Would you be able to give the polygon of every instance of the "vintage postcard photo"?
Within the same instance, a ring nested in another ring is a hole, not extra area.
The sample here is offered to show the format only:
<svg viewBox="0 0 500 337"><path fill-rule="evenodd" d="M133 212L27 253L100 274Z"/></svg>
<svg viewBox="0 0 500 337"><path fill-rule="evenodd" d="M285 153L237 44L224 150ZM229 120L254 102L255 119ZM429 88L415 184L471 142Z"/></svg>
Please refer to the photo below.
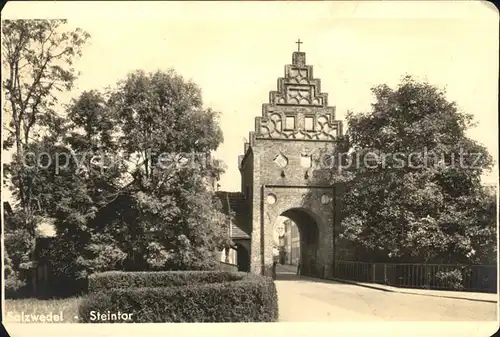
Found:
<svg viewBox="0 0 500 337"><path fill-rule="evenodd" d="M327 334L349 335L371 331L406 335L425 322L434 323L433 333L446 336L446 323L470 322L458 331L470 336L494 333L498 328L498 22L498 10L490 3L476 1L458 2L131 2L9 2L1 12L2 96L2 321L8 331L46 331L94 333L119 329L126 335L145 325L107 323L155 323L147 326L173 335L198 332L242 334ZM246 325L168 325L156 323L254 323Z"/></svg>

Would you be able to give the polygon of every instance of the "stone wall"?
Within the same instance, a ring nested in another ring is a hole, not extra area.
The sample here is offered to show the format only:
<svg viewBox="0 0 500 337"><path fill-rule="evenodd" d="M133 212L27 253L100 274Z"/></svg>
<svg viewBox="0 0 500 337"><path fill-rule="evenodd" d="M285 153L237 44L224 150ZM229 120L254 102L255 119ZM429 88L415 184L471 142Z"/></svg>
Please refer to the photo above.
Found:
<svg viewBox="0 0 500 337"><path fill-rule="evenodd" d="M249 208L251 208L251 196L253 195L254 163L253 157L254 157L252 149L247 149L247 151L241 162L239 167L241 175L241 191L245 196L248 203Z"/></svg>
<svg viewBox="0 0 500 337"><path fill-rule="evenodd" d="M255 118L255 130L251 132L249 142L244 145L245 154L241 160L240 170L242 175L242 192L246 192L251 211L250 217L252 226L251 243L251 272L256 273L270 274L273 262L273 226L280 215L287 216L295 222L301 231L301 257L303 261L311 259L329 273L334 259L334 240L339 229L341 200L340 189L332 183L330 161L324 159L332 155L337 159L336 154L344 148L342 122L335 119L335 106L328 106L328 94L321 92L321 81L313 77L313 66L306 65L305 52L294 52L292 56L292 64L285 65L285 76L278 78L277 91L270 91L269 102L262 105L262 115Z"/></svg>

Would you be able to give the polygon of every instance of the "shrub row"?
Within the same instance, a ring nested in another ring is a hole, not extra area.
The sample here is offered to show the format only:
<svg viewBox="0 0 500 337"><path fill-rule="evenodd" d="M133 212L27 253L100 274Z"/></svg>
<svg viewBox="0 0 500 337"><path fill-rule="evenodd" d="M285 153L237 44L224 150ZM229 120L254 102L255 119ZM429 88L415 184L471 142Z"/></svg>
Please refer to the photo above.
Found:
<svg viewBox="0 0 500 337"><path fill-rule="evenodd" d="M108 285L119 284L123 287L116 288L112 285L103 293L105 283L101 283L101 287L97 293L92 293L82 300L79 309L80 322L105 323L123 322L138 323L182 322L270 322L278 320L278 311L277 294L274 282L270 278L257 275L242 273L230 273L218 272L219 276L210 272L189 272L161 272L156 277L154 272L134 273L106 273L106 278L101 275L94 276L93 280L100 280L107 279ZM118 313L132 314L125 320L121 317L105 316L105 320L96 319L97 314ZM141 286L124 287L124 279L132 280ZM172 281L173 286L158 286L161 280L166 283ZM117 274L133 274L128 276ZM113 278L117 280L109 282ZM156 286L150 287L150 283Z"/></svg>
<svg viewBox="0 0 500 337"><path fill-rule="evenodd" d="M111 271L109 272L97 273L89 276L88 283L89 293L94 293L111 289L122 288L134 288L149 287L153 288L160 287L169 287L186 285L218 283L241 280L242 274L216 271L169 271L147 272L131 272Z"/></svg>

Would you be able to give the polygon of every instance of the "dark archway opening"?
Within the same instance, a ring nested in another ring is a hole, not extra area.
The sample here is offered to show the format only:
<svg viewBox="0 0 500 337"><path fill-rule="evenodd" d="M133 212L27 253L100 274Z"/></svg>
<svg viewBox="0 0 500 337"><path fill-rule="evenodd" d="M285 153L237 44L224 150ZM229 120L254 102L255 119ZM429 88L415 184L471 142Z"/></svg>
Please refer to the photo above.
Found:
<svg viewBox="0 0 500 337"><path fill-rule="evenodd" d="M283 212L280 216L285 217L292 221L297 226L300 245L300 257L298 260L298 264L297 268L298 274L307 276L322 277L322 269L318 261L319 231L319 227L318 222L311 213L310 211L300 208L294 208ZM294 240L293 237L288 240Z"/></svg>
<svg viewBox="0 0 500 337"><path fill-rule="evenodd" d="M246 247L240 244L236 244L236 249L237 261L238 271L249 272L250 270L250 256L248 251Z"/></svg>

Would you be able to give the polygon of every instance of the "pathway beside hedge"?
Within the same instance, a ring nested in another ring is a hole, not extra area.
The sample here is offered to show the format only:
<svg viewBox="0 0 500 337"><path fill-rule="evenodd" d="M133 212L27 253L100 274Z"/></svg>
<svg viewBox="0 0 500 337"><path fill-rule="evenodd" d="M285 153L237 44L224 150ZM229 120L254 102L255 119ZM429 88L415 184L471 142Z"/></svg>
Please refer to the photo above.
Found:
<svg viewBox="0 0 500 337"><path fill-rule="evenodd" d="M497 321L497 303L438 297L382 291L352 284L341 283L329 280L316 279L302 276L298 276L291 271L279 270L278 277L275 282L279 299L279 322L355 322L396 321Z"/></svg>

